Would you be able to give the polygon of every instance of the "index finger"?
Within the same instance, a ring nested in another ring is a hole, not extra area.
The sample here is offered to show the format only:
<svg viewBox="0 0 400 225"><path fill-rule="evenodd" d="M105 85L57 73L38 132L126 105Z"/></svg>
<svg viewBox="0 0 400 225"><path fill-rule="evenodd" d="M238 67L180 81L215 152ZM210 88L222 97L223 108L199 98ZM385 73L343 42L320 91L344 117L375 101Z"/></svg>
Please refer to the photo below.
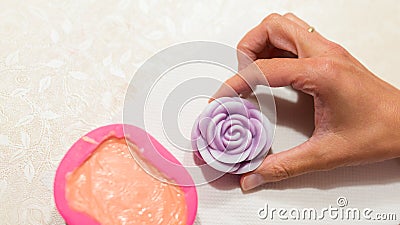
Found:
<svg viewBox="0 0 400 225"><path fill-rule="evenodd" d="M257 60L224 82L210 100L210 102L213 100L221 97L234 96L253 91L256 85L267 85L271 87L279 87L293 85L295 84L298 89L302 91L306 89L309 89L314 86L314 82L317 76L318 72L314 67L315 62L314 59L306 58L301 59L283 58L278 58L274 59L261 59ZM314 90L309 90L307 91L311 92Z"/></svg>
<svg viewBox="0 0 400 225"><path fill-rule="evenodd" d="M257 59L257 54L261 53L266 48L272 46L292 53L300 58L311 57L323 52L326 48L327 40L315 32L310 33L303 27L291 20L278 14L275 13L268 16L257 26L251 30L242 38L237 47L238 53L239 64L246 65Z"/></svg>

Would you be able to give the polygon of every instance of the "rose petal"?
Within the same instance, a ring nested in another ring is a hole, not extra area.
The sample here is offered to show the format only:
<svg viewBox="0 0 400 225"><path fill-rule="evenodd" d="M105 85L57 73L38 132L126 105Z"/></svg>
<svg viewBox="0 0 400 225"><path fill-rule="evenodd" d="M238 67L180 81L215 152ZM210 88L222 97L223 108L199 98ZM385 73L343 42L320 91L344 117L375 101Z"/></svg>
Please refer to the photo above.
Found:
<svg viewBox="0 0 400 225"><path fill-rule="evenodd" d="M216 133L216 126L219 122L224 120L226 117L226 115L224 114L220 114L211 119L210 124L209 122L205 137L207 142L212 148L217 149L218 149L218 145L217 147L214 141L218 136Z"/></svg>
<svg viewBox="0 0 400 225"><path fill-rule="evenodd" d="M199 127L200 132L202 137L206 137L207 133L207 130L209 125L212 121L212 118L208 117L203 117L205 118L200 118L198 125Z"/></svg>
<svg viewBox="0 0 400 225"><path fill-rule="evenodd" d="M217 160L212 156L208 150L204 149L205 150L199 150L199 152L204 161L210 166L213 167L213 168L223 172L231 172L236 171L239 167L240 165L235 163L233 164L224 163Z"/></svg>
<svg viewBox="0 0 400 225"><path fill-rule="evenodd" d="M196 120L195 124L192 130L192 146L199 154L204 161L212 167L223 172L238 174L244 173L253 170L259 166L268 152L272 144L273 127L269 120L249 101L238 97L224 97L215 100L208 105Z"/></svg>
<svg viewBox="0 0 400 225"><path fill-rule="evenodd" d="M254 135L252 145L250 146L250 150L251 152L248 159L246 160L251 160L258 156L259 154L264 148L267 142L267 134L264 130L263 124L259 121L252 118L253 119L250 119L256 129L256 133L252 135Z"/></svg>
<svg viewBox="0 0 400 225"><path fill-rule="evenodd" d="M218 161L223 163L236 164L240 163L246 160L248 157L250 153L250 151L245 151L241 153L237 154L226 154L225 152L221 152L212 148L208 148L209 153L211 154L214 159Z"/></svg>

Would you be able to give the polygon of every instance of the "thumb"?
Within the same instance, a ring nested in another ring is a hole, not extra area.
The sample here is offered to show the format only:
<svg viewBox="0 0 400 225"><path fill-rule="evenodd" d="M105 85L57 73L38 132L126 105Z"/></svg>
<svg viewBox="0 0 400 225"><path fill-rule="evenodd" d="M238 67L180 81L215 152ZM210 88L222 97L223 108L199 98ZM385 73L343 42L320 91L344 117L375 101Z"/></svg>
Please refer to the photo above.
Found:
<svg viewBox="0 0 400 225"><path fill-rule="evenodd" d="M212 100L222 97L230 97L246 93L252 92L256 85L267 85L274 87L288 86L297 83L303 85L307 85L306 81L312 81L316 74L316 72L313 65L314 63L313 59L307 58L298 59L286 58L276 58L272 59L261 59L257 60L224 82L215 94L213 95Z"/></svg>
<svg viewBox="0 0 400 225"><path fill-rule="evenodd" d="M309 140L302 144L289 150L274 154L268 155L260 166L253 172L243 175L240 182L243 191L247 191L263 184L282 180L309 172L323 170L327 170L335 168L346 163L346 154L341 154L344 152L333 149L338 145L335 145L333 138L326 137L322 137L317 141L313 136Z"/></svg>

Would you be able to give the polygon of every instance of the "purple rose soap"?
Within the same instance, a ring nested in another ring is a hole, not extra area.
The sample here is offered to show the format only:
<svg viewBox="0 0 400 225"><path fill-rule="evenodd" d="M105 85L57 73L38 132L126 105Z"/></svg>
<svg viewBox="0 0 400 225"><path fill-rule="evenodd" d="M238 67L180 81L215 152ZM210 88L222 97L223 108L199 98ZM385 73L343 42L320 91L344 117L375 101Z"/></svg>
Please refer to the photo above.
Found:
<svg viewBox="0 0 400 225"><path fill-rule="evenodd" d="M219 171L235 174L240 174L249 172L256 169L262 162L269 150L272 144L273 128L271 122L248 100L237 97L224 97L215 100L208 105L196 120L192 130L192 147L198 154L208 165Z"/></svg>

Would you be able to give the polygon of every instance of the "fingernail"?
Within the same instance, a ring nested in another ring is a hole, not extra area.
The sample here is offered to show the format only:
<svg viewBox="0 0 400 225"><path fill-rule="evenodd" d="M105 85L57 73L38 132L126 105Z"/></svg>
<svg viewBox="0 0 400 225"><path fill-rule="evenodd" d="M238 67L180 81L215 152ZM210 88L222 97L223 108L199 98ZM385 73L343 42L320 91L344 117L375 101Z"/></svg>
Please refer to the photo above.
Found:
<svg viewBox="0 0 400 225"><path fill-rule="evenodd" d="M251 174L244 177L241 186L243 191L246 191L254 188L258 186L259 186L264 183L264 178L259 174Z"/></svg>

